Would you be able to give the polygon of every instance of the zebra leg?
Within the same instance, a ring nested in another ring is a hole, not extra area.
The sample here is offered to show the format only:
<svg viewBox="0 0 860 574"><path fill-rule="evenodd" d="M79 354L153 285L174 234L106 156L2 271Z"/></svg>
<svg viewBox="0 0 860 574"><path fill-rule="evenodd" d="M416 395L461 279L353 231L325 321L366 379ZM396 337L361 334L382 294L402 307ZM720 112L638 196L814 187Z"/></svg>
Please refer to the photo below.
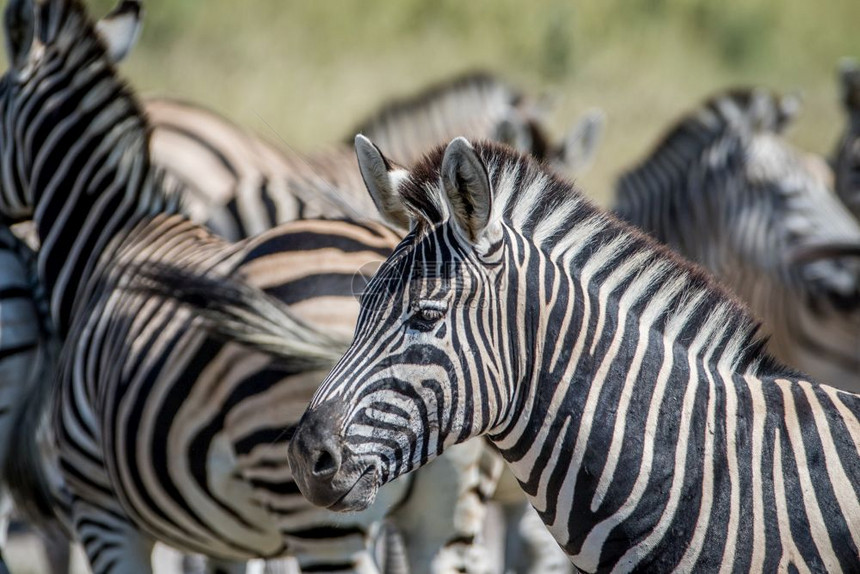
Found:
<svg viewBox="0 0 860 574"><path fill-rule="evenodd" d="M504 509L508 531L506 547L506 570L524 574L571 574L577 571L571 563L538 515L536 510L527 502L514 505L506 505Z"/></svg>
<svg viewBox="0 0 860 574"><path fill-rule="evenodd" d="M110 512L77 499L73 505L73 515L76 534L83 543L85 552L93 574L153 574L152 555L154 541L137 529L118 512Z"/></svg>
<svg viewBox="0 0 860 574"><path fill-rule="evenodd" d="M454 573L489 574L493 572L493 558L484 544L483 529L487 514L487 499L492 495L503 467L501 458L480 439L452 447L443 455L424 467L421 472L415 475L412 491L407 501L390 516L402 533L411 573L416 574L445 574Z"/></svg>
<svg viewBox="0 0 860 574"><path fill-rule="evenodd" d="M49 567L49 571L53 574L69 574L71 563L71 542L63 530L55 522L45 526L39 530L40 537L44 546L44 550Z"/></svg>
<svg viewBox="0 0 860 574"><path fill-rule="evenodd" d="M505 469L498 483L493 500L499 504L504 515L505 533L504 572L515 572L519 574L574 573L576 570L553 537L532 506L527 501L513 474Z"/></svg>
<svg viewBox="0 0 860 574"><path fill-rule="evenodd" d="M248 570L246 562L240 562L209 557L198 554L184 554L181 559L181 570L182 574L245 574Z"/></svg>
<svg viewBox="0 0 860 574"><path fill-rule="evenodd" d="M293 558L282 558L284 559L272 560L267 560L263 566L263 567L259 574L301 574L297 561Z"/></svg>
<svg viewBox="0 0 860 574"><path fill-rule="evenodd" d="M311 552L295 551L294 556L299 566L299 571L304 572L348 574L382 574L371 552L367 548L359 549L353 549L341 544L335 543L327 546L319 545Z"/></svg>

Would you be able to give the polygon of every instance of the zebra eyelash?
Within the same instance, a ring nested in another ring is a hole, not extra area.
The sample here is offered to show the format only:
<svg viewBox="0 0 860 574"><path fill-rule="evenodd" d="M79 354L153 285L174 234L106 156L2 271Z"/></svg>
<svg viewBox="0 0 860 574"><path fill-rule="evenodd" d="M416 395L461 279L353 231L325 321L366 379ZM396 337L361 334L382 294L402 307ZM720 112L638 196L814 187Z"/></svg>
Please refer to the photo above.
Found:
<svg viewBox="0 0 860 574"><path fill-rule="evenodd" d="M443 318L448 309L448 301L424 299L417 302L414 306L409 321L410 328L423 332L427 332L433 328L437 322Z"/></svg>

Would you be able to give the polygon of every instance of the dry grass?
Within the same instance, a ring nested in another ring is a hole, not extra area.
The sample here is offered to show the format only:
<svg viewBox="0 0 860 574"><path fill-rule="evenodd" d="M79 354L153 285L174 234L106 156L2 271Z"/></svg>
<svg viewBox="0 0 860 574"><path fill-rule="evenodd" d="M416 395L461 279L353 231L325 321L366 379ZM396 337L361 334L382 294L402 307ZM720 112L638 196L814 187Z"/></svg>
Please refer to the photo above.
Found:
<svg viewBox="0 0 860 574"><path fill-rule="evenodd" d="M123 69L143 93L167 93L202 102L273 138L278 137L301 150L344 137L351 126L386 97L410 92L453 73L478 67L493 69L533 91L548 91L558 97L552 126L559 135L583 110L596 105L608 112L608 132L595 169L580 182L593 197L606 202L616 173L642 156L670 121L715 89L750 82L782 89L803 91L807 105L793 136L802 147L824 153L830 150L841 127L833 72L839 56L860 54L860 2L851 0L631 0L469 0L341 0L337 2L309 2L305 0L147 0L147 23L140 46ZM107 11L113 2L99 0L92 5L97 14Z"/></svg>
<svg viewBox="0 0 860 574"><path fill-rule="evenodd" d="M593 197L606 202L616 173L642 156L670 121L712 91L731 85L752 83L805 93L805 111L792 137L806 149L826 153L832 148L841 120L836 101L834 69L839 56L860 54L860 3L855 0L586 0L575 4L572 0L347 0L320 2L301 0L145 0L148 11L142 42L123 69L140 92L178 95L205 104L270 137L304 150L344 136L353 124L387 97L414 92L424 85L461 71L481 67L495 70L536 93L546 90L558 97L552 126L559 136L581 111L597 105L608 113L608 131L595 169L580 182ZM110 10L113 0L97 0L90 3L98 15Z"/></svg>

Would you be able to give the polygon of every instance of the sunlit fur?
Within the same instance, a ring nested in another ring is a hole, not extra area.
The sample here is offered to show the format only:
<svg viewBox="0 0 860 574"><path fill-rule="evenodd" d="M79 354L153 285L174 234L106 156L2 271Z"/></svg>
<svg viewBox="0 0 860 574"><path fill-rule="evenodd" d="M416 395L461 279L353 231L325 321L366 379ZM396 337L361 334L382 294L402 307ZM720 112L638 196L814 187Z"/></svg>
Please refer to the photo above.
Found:
<svg viewBox="0 0 860 574"><path fill-rule="evenodd" d="M441 149L434 152L404 178L398 190L415 219L415 230L403 241L367 289L352 346L319 389L295 435L311 420L343 448L341 465L363 491L352 495L347 476L340 480L338 493L355 509L367 504L378 486L427 462L450 444L485 434L499 449L559 544L581 570L785 571L790 569L855 570L860 559L860 507L856 490L860 480L860 397L813 384L767 357L749 313L700 270L589 203L568 184L553 177L532 161L490 144L476 143L474 148L488 170L493 189L493 216L481 240L472 244L451 219L440 188ZM313 416L329 404L342 413L327 422Z"/></svg>
<svg viewBox="0 0 860 574"><path fill-rule="evenodd" d="M768 350L782 361L844 390L860 391L860 221L855 220L835 196L826 177L827 168L815 165L815 158L799 153L779 134L781 128L766 118L778 116L783 98L770 92L752 89L721 94L681 119L642 164L619 178L616 214L645 230L686 257L703 264L749 305L769 336ZM804 249L829 245L857 245L856 255L821 257L804 264L794 257Z"/></svg>

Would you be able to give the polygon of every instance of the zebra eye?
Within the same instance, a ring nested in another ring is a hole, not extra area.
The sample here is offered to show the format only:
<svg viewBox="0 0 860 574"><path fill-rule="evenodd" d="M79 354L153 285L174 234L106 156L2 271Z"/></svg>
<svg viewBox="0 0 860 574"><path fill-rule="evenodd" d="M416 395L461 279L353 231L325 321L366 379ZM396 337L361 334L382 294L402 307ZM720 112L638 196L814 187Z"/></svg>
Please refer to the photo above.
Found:
<svg viewBox="0 0 860 574"><path fill-rule="evenodd" d="M447 309L447 305L442 301L420 301L416 306L409 321L410 327L416 330L424 332L431 330L439 320L443 318Z"/></svg>

